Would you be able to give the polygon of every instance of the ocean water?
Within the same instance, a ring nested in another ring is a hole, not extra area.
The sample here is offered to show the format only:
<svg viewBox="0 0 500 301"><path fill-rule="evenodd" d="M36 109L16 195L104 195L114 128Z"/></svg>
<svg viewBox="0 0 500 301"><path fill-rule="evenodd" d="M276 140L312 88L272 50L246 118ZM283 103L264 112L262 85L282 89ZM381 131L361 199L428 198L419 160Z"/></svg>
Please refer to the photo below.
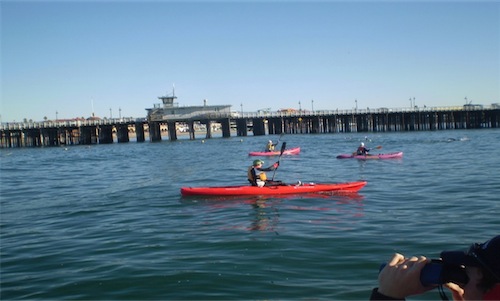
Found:
<svg viewBox="0 0 500 301"><path fill-rule="evenodd" d="M0 300L34 299L41 300L268 300L272 299L345 300L366 300L377 283L378 267L396 252L437 258L442 250L465 250L472 242L482 242L500 233L500 129L398 133L283 135L288 147L300 146L302 150L298 156L283 156L274 178L286 182L340 182L364 179L369 182L358 194L273 197L239 197L227 198L181 197L180 187L246 184L246 169L256 157L249 157L247 152L261 150L269 138L276 140L279 136L241 137L188 140L47 148L1 149L0 154L1 189L0 214ZM337 154L353 152L362 140L370 147L382 146L380 150L373 149L371 153L404 151L403 159L361 161L335 158ZM418 297L426 300L439 299L437 290ZM278 157L264 158L266 167L276 161Z"/></svg>

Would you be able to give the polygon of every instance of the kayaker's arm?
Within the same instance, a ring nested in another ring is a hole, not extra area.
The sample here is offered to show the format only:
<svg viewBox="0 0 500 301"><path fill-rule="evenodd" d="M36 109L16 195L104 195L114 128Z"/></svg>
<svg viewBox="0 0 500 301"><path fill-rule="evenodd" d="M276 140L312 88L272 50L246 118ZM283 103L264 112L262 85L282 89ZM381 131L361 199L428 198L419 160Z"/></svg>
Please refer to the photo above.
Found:
<svg viewBox="0 0 500 301"><path fill-rule="evenodd" d="M272 171L276 169L277 167L278 169L279 163L280 162L275 162L273 165L266 168L258 168L258 170L263 171Z"/></svg>

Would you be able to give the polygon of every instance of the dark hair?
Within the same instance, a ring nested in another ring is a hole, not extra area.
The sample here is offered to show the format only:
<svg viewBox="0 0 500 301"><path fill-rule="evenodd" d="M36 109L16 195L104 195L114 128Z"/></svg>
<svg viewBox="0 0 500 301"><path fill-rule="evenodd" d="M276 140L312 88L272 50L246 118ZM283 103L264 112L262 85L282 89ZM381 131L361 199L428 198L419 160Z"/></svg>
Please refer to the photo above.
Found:
<svg viewBox="0 0 500 301"><path fill-rule="evenodd" d="M500 265L498 254L500 247L500 236L497 236L482 244L478 244L476 243L472 245L467 253L467 256L471 256L477 263L483 275L481 280L478 285L482 289L486 292L491 289L500 282L499 263Z"/></svg>
<svg viewBox="0 0 500 301"><path fill-rule="evenodd" d="M482 274L482 278L478 284L478 288L486 292L492 289L496 284L500 284L500 258L498 255L500 251L500 235L498 235L482 244L476 243L472 244L467 252L459 251L445 251L441 252L441 257L444 262L450 265L456 265L468 267L478 267Z"/></svg>

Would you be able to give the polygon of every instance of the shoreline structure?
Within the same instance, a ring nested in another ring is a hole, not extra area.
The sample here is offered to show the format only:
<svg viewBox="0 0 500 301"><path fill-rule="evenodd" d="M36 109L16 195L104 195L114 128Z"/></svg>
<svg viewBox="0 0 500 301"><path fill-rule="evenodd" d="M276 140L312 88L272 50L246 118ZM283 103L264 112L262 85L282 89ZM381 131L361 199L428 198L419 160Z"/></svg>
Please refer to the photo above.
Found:
<svg viewBox="0 0 500 301"><path fill-rule="evenodd" d="M391 109L387 108L370 109L334 110L311 110L281 109L275 112L268 110L247 113L231 111L231 105L208 105L205 99L203 105L191 106L179 106L174 88L171 94L157 97L162 101L147 109L147 118L100 118L93 116L87 119L61 120L38 122L0 123L0 148L103 144L130 142L131 138L137 142L149 141L154 142L166 139L173 141L186 136L193 140L204 134L205 140L220 135L224 138L235 136L248 136L250 132L255 136L279 134L304 134L364 132L417 131L459 129L500 128L500 104L486 106L468 103L462 106L446 107L419 107L414 105L408 108Z"/></svg>
<svg viewBox="0 0 500 301"><path fill-rule="evenodd" d="M353 133L423 131L466 129L500 128L500 106L464 106L462 107L437 107L394 109L385 108L356 110L263 112L239 114L229 111L218 112L210 111L198 111L188 114L161 114L163 111L155 111L156 115L138 119L130 118L80 120L74 121L61 120L40 122L16 123L5 123L0 125L0 148L33 147L71 145L105 144L130 142L131 138L137 142L143 142L147 140L151 142L166 140L174 141L180 139L207 139L218 137L228 138L234 136L243 137L251 134L255 136L290 134Z"/></svg>

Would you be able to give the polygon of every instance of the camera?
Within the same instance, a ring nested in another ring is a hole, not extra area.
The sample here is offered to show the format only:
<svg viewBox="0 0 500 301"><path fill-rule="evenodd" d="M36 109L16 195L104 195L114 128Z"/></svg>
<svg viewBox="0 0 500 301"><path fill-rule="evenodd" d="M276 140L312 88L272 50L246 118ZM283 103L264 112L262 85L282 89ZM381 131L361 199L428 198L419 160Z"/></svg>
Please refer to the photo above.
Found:
<svg viewBox="0 0 500 301"><path fill-rule="evenodd" d="M465 270L465 267L461 265L453 265L444 263L441 259L432 259L430 263L426 264L422 270L420 276L420 281L423 286L435 286L443 284L449 282L460 284L466 284L469 280ZM379 273L386 265L386 264L382 264L379 270Z"/></svg>

